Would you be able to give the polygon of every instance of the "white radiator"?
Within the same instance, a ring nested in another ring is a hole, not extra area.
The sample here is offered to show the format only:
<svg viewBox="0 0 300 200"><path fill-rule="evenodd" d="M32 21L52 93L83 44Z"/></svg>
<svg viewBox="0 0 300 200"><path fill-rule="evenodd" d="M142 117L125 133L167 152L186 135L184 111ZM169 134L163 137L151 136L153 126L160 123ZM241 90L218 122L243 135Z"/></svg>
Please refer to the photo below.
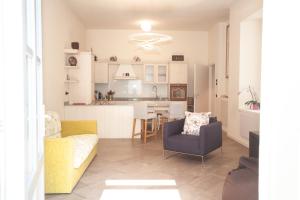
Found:
<svg viewBox="0 0 300 200"><path fill-rule="evenodd" d="M240 109L240 135L244 138L248 139L249 137L249 131L259 131L260 121L260 115L259 111L253 111L244 109Z"/></svg>

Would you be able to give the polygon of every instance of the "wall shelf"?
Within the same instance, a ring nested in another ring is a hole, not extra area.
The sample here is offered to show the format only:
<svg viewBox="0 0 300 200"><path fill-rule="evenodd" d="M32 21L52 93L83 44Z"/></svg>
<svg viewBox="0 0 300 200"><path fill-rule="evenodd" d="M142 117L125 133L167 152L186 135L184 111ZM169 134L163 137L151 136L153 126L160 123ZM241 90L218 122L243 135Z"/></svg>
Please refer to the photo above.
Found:
<svg viewBox="0 0 300 200"><path fill-rule="evenodd" d="M79 80L65 80L65 83L68 84L72 84L79 83Z"/></svg>
<svg viewBox="0 0 300 200"><path fill-rule="evenodd" d="M79 69L79 66L73 66L65 65L64 68L67 69Z"/></svg>
<svg viewBox="0 0 300 200"><path fill-rule="evenodd" d="M79 50L75 49L64 49L64 53L67 54L78 54L79 52Z"/></svg>

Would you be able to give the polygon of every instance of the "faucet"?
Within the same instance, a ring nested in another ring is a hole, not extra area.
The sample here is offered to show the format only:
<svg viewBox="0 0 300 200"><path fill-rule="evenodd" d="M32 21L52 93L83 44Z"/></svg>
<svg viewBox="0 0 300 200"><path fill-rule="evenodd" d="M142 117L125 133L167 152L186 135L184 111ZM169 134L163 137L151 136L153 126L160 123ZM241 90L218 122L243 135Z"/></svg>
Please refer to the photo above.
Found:
<svg viewBox="0 0 300 200"><path fill-rule="evenodd" d="M155 98L158 99L159 98L157 94L157 86L155 84L152 88L152 92L153 91L155 90L155 94L156 94Z"/></svg>

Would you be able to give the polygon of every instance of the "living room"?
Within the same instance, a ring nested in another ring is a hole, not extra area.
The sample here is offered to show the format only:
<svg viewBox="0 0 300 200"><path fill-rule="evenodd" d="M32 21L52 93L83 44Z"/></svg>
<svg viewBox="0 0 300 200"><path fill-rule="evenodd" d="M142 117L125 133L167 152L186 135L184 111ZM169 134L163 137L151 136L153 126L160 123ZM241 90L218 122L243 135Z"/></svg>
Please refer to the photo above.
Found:
<svg viewBox="0 0 300 200"><path fill-rule="evenodd" d="M277 82L283 72L277 67L283 64L284 47L297 43L294 34L290 34L295 43L278 42L278 48L274 49L272 43L275 36L282 39L279 31L274 34L275 27L272 20L280 20L272 15L270 2L252 0L198 1L124 1L42 0L28 0L24 7L8 1L3 4L3 17L15 16L15 27L1 22L1 50L4 68L1 77L1 126L0 199L98 199L176 199L180 200L197 199L209 200L262 199L297 199L297 163L295 158L299 153L297 147L297 127L283 127L280 122L288 122L282 116L297 111L299 97L290 91L297 90L295 63L296 55L290 54L284 64L292 74L285 82ZM289 156L276 149L279 144L286 146ZM25 136L17 142L11 135L12 131ZM18 155L22 148L25 156L17 162L13 159ZM8 90L8 79L14 74L15 82ZM288 166L275 162L284 155ZM26 67L16 74L12 65ZM289 183L279 191L281 180ZM287 174L280 171L283 167L289 167ZM295 30L288 24L284 24L286 30ZM23 16L26 24L18 26ZM288 138L282 138L280 132L285 132ZM279 4L274 4L274 11L279 10ZM293 98L288 102L282 95ZM15 12L6 12L14 6ZM16 48L24 43L26 48ZM24 168L25 172L11 166ZM20 91L16 99L17 94L8 91ZM12 192L14 187L21 192ZM294 11L292 6L283 5ZM11 46L15 47L13 56ZM16 100L25 102L20 105Z"/></svg>

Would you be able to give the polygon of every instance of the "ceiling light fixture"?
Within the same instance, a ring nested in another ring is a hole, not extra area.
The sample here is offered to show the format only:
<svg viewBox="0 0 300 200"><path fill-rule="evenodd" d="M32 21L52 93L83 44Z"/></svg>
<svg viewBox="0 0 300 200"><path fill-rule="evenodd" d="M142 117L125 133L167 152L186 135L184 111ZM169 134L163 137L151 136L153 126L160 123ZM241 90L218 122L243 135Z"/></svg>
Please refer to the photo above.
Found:
<svg viewBox="0 0 300 200"><path fill-rule="evenodd" d="M152 23L149 21L142 21L140 24L141 29L145 32L141 33L139 33L131 34L129 37L129 41L132 42L136 43L137 47L149 51L157 50L160 49L156 46L160 44L160 43L167 42L172 40L172 37L168 35L157 33L150 32L152 28Z"/></svg>
<svg viewBox="0 0 300 200"><path fill-rule="evenodd" d="M152 28L152 25L150 21L142 21L140 25L140 28L145 32L150 32Z"/></svg>

